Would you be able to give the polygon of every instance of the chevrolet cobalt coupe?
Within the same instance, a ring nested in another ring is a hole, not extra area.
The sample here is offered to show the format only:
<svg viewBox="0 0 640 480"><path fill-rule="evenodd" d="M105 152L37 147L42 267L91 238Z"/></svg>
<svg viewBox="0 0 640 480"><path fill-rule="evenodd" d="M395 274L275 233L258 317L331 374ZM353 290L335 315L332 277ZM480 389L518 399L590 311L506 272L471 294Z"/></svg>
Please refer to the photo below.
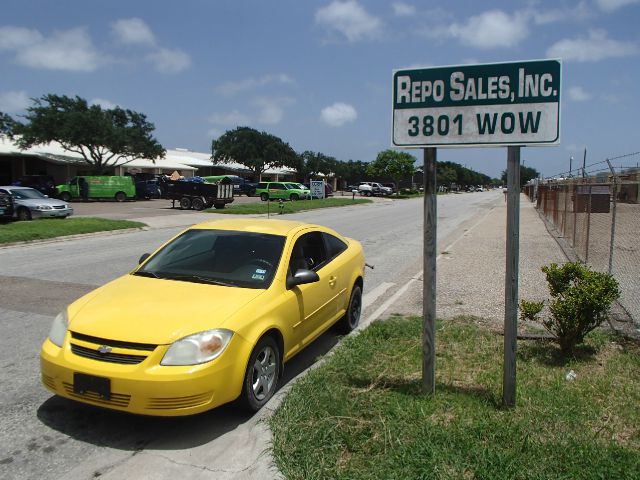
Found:
<svg viewBox="0 0 640 480"><path fill-rule="evenodd" d="M353 330L359 322L362 303L364 256L360 243L325 227L290 221L259 219L239 220L233 219L198 224L179 234L151 255L143 255L139 266L131 272L95 290L71 304L56 317L41 350L41 372L43 385L56 394L79 402L138 414L172 416L198 413L237 399L252 412L260 409L274 394L285 363L335 323L345 332Z"/></svg>

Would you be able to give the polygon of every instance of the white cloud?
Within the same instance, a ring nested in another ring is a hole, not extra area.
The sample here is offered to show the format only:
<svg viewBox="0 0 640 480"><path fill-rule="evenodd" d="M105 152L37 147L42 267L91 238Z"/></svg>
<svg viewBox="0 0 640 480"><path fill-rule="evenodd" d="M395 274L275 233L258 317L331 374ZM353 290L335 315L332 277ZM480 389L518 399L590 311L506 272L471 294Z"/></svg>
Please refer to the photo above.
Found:
<svg viewBox="0 0 640 480"><path fill-rule="evenodd" d="M569 98L573 101L580 102L589 101L593 96L586 91L580 86L569 87L568 92Z"/></svg>
<svg viewBox="0 0 640 480"><path fill-rule="evenodd" d="M395 16L410 16L415 15L416 11L415 6L401 2L397 2L392 5L394 12Z"/></svg>
<svg viewBox="0 0 640 480"><path fill-rule="evenodd" d="M346 123L355 121L357 118L357 111L353 106L343 103L337 102L330 106L324 108L321 112L321 120L328 125L334 127L338 127L342 126Z"/></svg>
<svg viewBox="0 0 640 480"><path fill-rule="evenodd" d="M177 73L190 67L191 65L191 57L186 53L178 49L159 48L158 50L147 55L147 60L151 62L157 71L163 73Z"/></svg>
<svg viewBox="0 0 640 480"><path fill-rule="evenodd" d="M290 84L294 83L294 80L286 74L281 73L279 74L268 74L258 78L248 78L243 80L227 82L215 88L217 93L227 96L230 96L245 91L253 90L270 84Z"/></svg>
<svg viewBox="0 0 640 480"><path fill-rule="evenodd" d="M602 30L590 30L588 38L564 39L557 42L547 50L547 56L554 58L561 58L568 61L574 60L579 62L598 61L608 58L631 56L638 53L638 45L630 42L622 42L607 38L607 33Z"/></svg>
<svg viewBox="0 0 640 480"><path fill-rule="evenodd" d="M274 125L280 123L284 115L284 107L285 107L293 103L293 99L284 97L280 98L267 98L263 97L256 100L254 103L259 109L257 120L258 123L269 125Z"/></svg>
<svg viewBox="0 0 640 480"><path fill-rule="evenodd" d="M39 31L20 27L9 26L0 27L0 50L18 50L42 42L43 38Z"/></svg>
<svg viewBox="0 0 640 480"><path fill-rule="evenodd" d="M91 105L99 105L102 109L106 110L110 110L115 108L118 105L108 100L100 98L94 98L89 101L90 106Z"/></svg>
<svg viewBox="0 0 640 480"><path fill-rule="evenodd" d="M493 10L471 17L465 24L454 23L444 30L439 29L437 33L444 33L459 40L464 44L473 47L485 49L516 46L529 35L528 20L530 15L516 12L512 16L500 10Z"/></svg>
<svg viewBox="0 0 640 480"><path fill-rule="evenodd" d="M43 38L38 42L19 47L16 52L16 62L28 67L44 69L89 72L96 70L102 62L101 57L94 48L90 37L85 28L79 27L64 31L58 31L48 38Z"/></svg>
<svg viewBox="0 0 640 480"><path fill-rule="evenodd" d="M241 113L235 110L227 113L216 113L212 114L209 118L209 122L215 125L220 126L241 126L248 125L252 122L248 116Z"/></svg>
<svg viewBox="0 0 640 480"><path fill-rule="evenodd" d="M336 0L327 6L319 9L316 13L315 18L316 22L330 30L334 30L344 35L348 41L353 42L365 39L375 38L380 34L382 23L378 18L370 14L355 0L342 1Z"/></svg>
<svg viewBox="0 0 640 480"><path fill-rule="evenodd" d="M156 44L156 40L155 36L148 25L141 18L130 18L128 19L120 19L112 24L112 33L118 42L127 45L138 45L153 46Z"/></svg>
<svg viewBox="0 0 640 480"><path fill-rule="evenodd" d="M620 8L630 5L635 4L640 2L640 0L596 0L596 3L600 9L606 12L612 12Z"/></svg>
<svg viewBox="0 0 640 480"><path fill-rule="evenodd" d="M0 94L0 111L7 113L19 113L24 111L31 103L30 99L25 91L8 91Z"/></svg>

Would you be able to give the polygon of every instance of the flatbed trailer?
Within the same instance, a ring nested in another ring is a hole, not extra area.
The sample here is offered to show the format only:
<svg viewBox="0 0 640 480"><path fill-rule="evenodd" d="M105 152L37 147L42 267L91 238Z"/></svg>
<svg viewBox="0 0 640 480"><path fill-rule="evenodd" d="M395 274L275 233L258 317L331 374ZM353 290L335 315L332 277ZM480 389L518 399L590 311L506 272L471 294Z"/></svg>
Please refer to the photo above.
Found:
<svg viewBox="0 0 640 480"><path fill-rule="evenodd" d="M191 209L200 210L213 207L217 209L222 209L225 205L234 201L233 194L233 184L229 182L209 183L202 183L183 181L177 181L167 180L165 183L165 190L164 197L172 200L172 208L176 207L174 202L178 201L180 209Z"/></svg>

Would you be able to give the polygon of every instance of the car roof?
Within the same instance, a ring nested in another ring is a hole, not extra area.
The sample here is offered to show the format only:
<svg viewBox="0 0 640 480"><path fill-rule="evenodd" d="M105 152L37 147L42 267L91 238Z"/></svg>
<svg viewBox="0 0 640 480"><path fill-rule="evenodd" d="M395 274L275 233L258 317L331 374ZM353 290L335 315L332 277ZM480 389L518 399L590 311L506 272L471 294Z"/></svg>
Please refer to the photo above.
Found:
<svg viewBox="0 0 640 480"><path fill-rule="evenodd" d="M13 186L0 186L0 188L10 190L37 190L31 187Z"/></svg>
<svg viewBox="0 0 640 480"><path fill-rule="evenodd" d="M207 229L228 230L269 234L286 236L292 233L308 228L324 228L316 225L303 222L272 219L250 218L248 219L229 219L204 222L193 226L192 229Z"/></svg>

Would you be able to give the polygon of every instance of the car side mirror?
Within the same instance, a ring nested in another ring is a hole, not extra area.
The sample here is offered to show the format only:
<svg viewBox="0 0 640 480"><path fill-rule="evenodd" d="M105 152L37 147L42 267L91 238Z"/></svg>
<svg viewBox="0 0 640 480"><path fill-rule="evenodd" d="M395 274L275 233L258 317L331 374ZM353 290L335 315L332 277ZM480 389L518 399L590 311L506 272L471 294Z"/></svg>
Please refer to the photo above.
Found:
<svg viewBox="0 0 640 480"><path fill-rule="evenodd" d="M319 277L317 273L307 269L299 269L293 276L289 276L286 281L286 285L287 289L291 289L296 286L304 284L314 283L319 281Z"/></svg>
<svg viewBox="0 0 640 480"><path fill-rule="evenodd" d="M148 253L143 253L139 259L139 264L141 264L152 254Z"/></svg>

